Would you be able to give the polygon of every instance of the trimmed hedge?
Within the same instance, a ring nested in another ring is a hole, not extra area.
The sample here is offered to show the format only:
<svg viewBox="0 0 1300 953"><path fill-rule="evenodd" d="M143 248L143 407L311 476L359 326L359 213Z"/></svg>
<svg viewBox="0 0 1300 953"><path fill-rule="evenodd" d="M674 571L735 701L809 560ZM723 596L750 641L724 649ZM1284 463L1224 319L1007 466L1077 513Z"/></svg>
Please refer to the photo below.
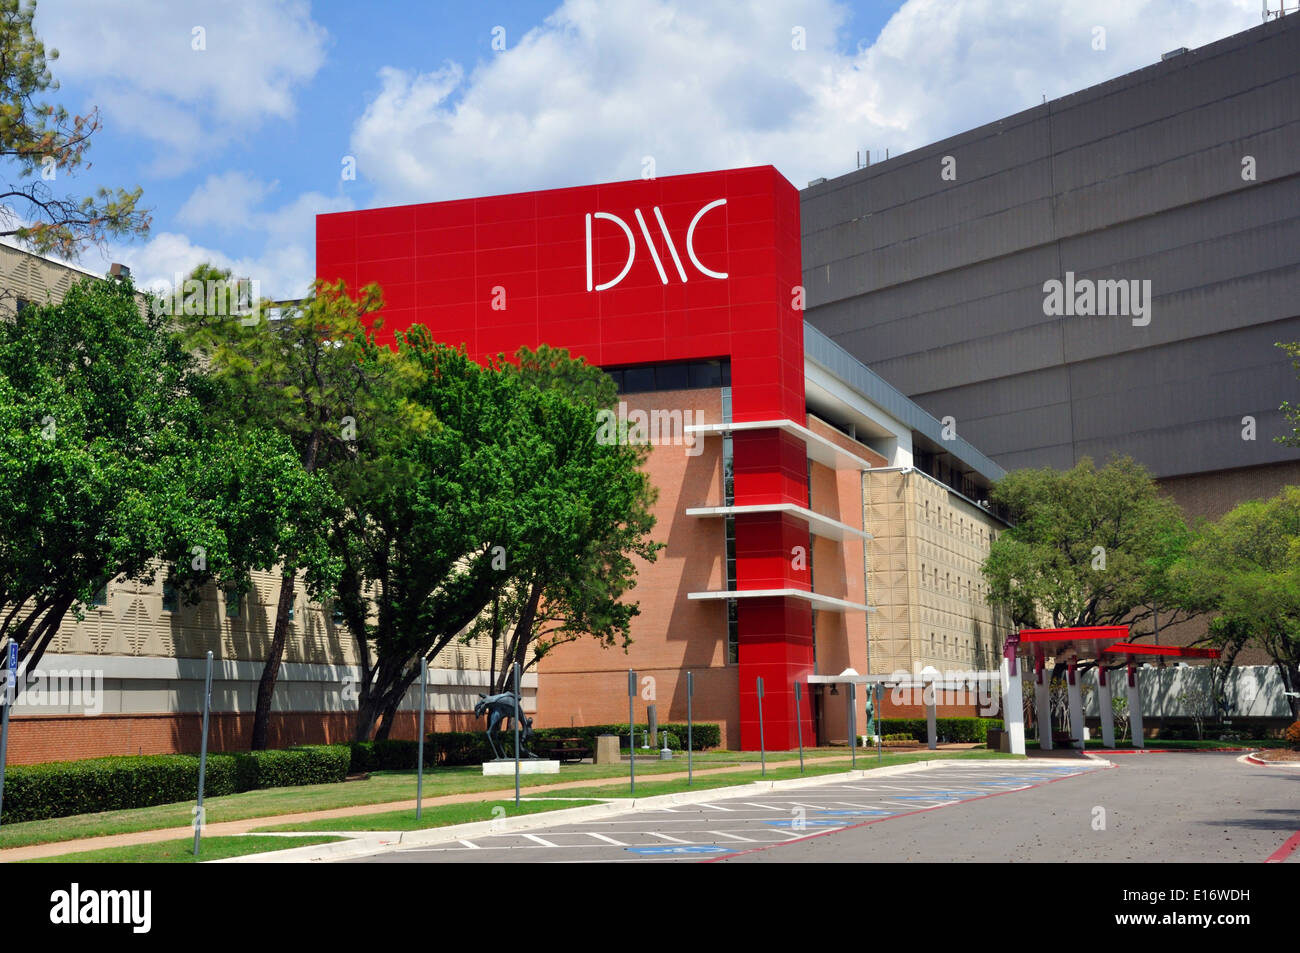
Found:
<svg viewBox="0 0 1300 953"><path fill-rule="evenodd" d="M493 755L484 730L472 732L436 732L428 735L425 754L426 766L453 766L476 765L492 759ZM559 739L579 738L583 746L595 750L597 736L611 734L620 736L620 745L626 749L628 725L624 723L535 729L530 744L533 749L544 748ZM401 760L381 765L365 746L384 743L353 743L353 772L383 768L394 769L414 769L416 765L416 742L386 742L386 744L409 746L409 751ZM717 723L705 722L693 724L692 742L696 752L720 745L721 729ZM669 750L684 750L687 732L685 723L663 723L658 726L660 731L668 731ZM636 726L638 744L648 726L642 722ZM512 732L507 729L504 740L508 751L512 745ZM656 751L661 740L656 739L653 746Z"/></svg>
<svg viewBox="0 0 1300 953"><path fill-rule="evenodd" d="M4 822L17 822L144 807L196 799L200 757L195 755L112 756L80 761L10 766L5 775ZM347 747L319 745L280 750L208 755L204 797L215 797L256 789L337 782L346 779L350 755Z"/></svg>
<svg viewBox="0 0 1300 953"><path fill-rule="evenodd" d="M939 743L986 743L988 729L1002 729L1003 723L1001 719L970 717L936 718L936 729ZM897 719L883 718L878 721L877 730L886 736L902 734L925 743L928 739L927 719Z"/></svg>
<svg viewBox="0 0 1300 953"><path fill-rule="evenodd" d="M348 746L351 752L350 773L361 773L378 770L413 770L417 767L418 755L418 742L413 740L402 740L389 739L384 740L361 742L351 742ZM435 736L428 735L425 753L426 766L437 764L436 751L429 750Z"/></svg>
<svg viewBox="0 0 1300 953"><path fill-rule="evenodd" d="M691 737L693 750L699 751L718 747L721 742L721 725L710 722L693 723ZM589 744L594 748L594 736L605 734L614 734L620 736L620 746L624 748L628 733L628 723L592 726L574 730L559 729L562 737L566 730L572 735L577 731L591 732ZM658 732L669 732L670 749L677 750L684 749L687 736L687 723L662 722L657 725ZM648 723L636 723L635 728L637 747L641 744L645 733L649 728ZM652 739L650 743L653 749L658 750L661 739ZM672 743L674 735L679 741L675 747Z"/></svg>

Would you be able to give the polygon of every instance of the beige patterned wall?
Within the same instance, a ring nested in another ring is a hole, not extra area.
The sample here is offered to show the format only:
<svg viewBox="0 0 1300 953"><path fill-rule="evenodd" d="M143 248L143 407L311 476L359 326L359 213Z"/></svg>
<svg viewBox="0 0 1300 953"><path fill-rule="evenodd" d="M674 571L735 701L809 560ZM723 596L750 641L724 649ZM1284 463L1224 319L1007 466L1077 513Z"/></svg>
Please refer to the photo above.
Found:
<svg viewBox="0 0 1300 953"><path fill-rule="evenodd" d="M163 608L162 571L152 585L118 579L108 585L107 605L87 607L81 621L69 612L48 650L54 654L136 656L171 658L201 658L210 648L218 659L264 661L272 634L280 582L277 573L254 572L254 589L243 597L237 615L228 615L231 600L213 585L203 588L198 605L179 603L175 611ZM334 623L332 607L311 601L301 583L296 591L290 630L283 661L340 665L360 664L355 640L342 623ZM487 669L489 642L479 639L467 646L454 641L433 662L435 667L457 669Z"/></svg>
<svg viewBox="0 0 1300 953"><path fill-rule="evenodd" d="M978 570L1003 524L973 504L916 471L867 471L863 480L867 530L875 537L869 543L869 602L878 610L869 620L873 671L916 670L929 665L941 671L994 668L1009 625L1001 613L995 613L987 602L987 585Z"/></svg>
<svg viewBox="0 0 1300 953"><path fill-rule="evenodd" d="M88 276L85 272L6 245L0 245L0 314L14 314L18 297L38 305L60 301L75 280Z"/></svg>

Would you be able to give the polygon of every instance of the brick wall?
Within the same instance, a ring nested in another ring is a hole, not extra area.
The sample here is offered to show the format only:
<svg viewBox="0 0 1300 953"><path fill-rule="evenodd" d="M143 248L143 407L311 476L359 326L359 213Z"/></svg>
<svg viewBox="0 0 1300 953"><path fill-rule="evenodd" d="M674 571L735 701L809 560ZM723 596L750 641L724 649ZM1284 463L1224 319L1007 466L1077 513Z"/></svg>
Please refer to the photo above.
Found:
<svg viewBox="0 0 1300 953"><path fill-rule="evenodd" d="M115 755L196 753L200 750L201 713L82 716L36 716L11 718L7 761L11 764L27 764L61 760L76 760ZM348 712L278 712L271 714L269 726L269 748L281 748L304 744L334 744L352 741L355 715ZM212 713L209 726L209 752L247 751L253 725L253 714ZM426 731L482 730L483 725L469 712L426 712ZM417 736L418 711L400 711L389 738L414 740Z"/></svg>

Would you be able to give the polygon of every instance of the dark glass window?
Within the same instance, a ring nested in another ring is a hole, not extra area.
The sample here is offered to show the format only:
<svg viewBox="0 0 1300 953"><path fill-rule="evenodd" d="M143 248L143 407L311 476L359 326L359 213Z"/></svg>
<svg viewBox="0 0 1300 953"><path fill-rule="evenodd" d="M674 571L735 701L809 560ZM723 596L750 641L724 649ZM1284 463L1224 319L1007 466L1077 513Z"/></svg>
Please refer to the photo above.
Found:
<svg viewBox="0 0 1300 953"><path fill-rule="evenodd" d="M730 385L729 361L718 359L604 368L614 381L621 394L697 388L726 387Z"/></svg>
<svg viewBox="0 0 1300 953"><path fill-rule="evenodd" d="M698 362L689 365L689 374L690 386L694 388L719 387L723 386L722 375L722 364L711 362Z"/></svg>
<svg viewBox="0 0 1300 953"><path fill-rule="evenodd" d="M656 390L679 390L686 389L690 386L689 379L689 366L685 364L671 364L655 367L655 378Z"/></svg>
<svg viewBox="0 0 1300 953"><path fill-rule="evenodd" d="M655 370L653 366L646 366L642 367L631 367L624 370L624 386L621 392L628 393L635 393L650 392L655 390Z"/></svg>
<svg viewBox="0 0 1300 953"><path fill-rule="evenodd" d="M162 607L164 611L174 612L178 610L178 599L176 586L169 580L163 582Z"/></svg>

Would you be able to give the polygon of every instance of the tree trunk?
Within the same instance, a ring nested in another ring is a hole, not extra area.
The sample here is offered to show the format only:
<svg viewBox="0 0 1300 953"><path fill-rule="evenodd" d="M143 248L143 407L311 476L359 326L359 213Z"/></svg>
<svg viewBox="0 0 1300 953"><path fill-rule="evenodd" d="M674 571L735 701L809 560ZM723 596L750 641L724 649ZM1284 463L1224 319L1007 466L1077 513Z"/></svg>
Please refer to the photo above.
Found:
<svg viewBox="0 0 1300 953"><path fill-rule="evenodd" d="M364 693L360 696L354 737L354 741L361 742L370 741L375 724L380 715L380 707L377 700L368 693Z"/></svg>
<svg viewBox="0 0 1300 953"><path fill-rule="evenodd" d="M513 664L518 662L522 666L533 637L532 629L536 619L538 607L542 593L541 583L534 583L527 602L523 605L503 662L502 669L497 678L498 684L493 691L498 694L513 690Z"/></svg>
<svg viewBox="0 0 1300 953"><path fill-rule="evenodd" d="M268 743L269 721L274 690L283 654L289 623L289 613L292 607L295 591L296 569L289 567L282 577L272 638L264 668L259 682L250 750L265 750Z"/></svg>
<svg viewBox="0 0 1300 953"><path fill-rule="evenodd" d="M284 648L295 591L296 575L296 566L292 558L286 560L278 601L272 640L259 683L251 745L251 750L266 750L273 691L277 680ZM309 474L315 471L321 440L321 431L313 430L303 458L303 470Z"/></svg>

